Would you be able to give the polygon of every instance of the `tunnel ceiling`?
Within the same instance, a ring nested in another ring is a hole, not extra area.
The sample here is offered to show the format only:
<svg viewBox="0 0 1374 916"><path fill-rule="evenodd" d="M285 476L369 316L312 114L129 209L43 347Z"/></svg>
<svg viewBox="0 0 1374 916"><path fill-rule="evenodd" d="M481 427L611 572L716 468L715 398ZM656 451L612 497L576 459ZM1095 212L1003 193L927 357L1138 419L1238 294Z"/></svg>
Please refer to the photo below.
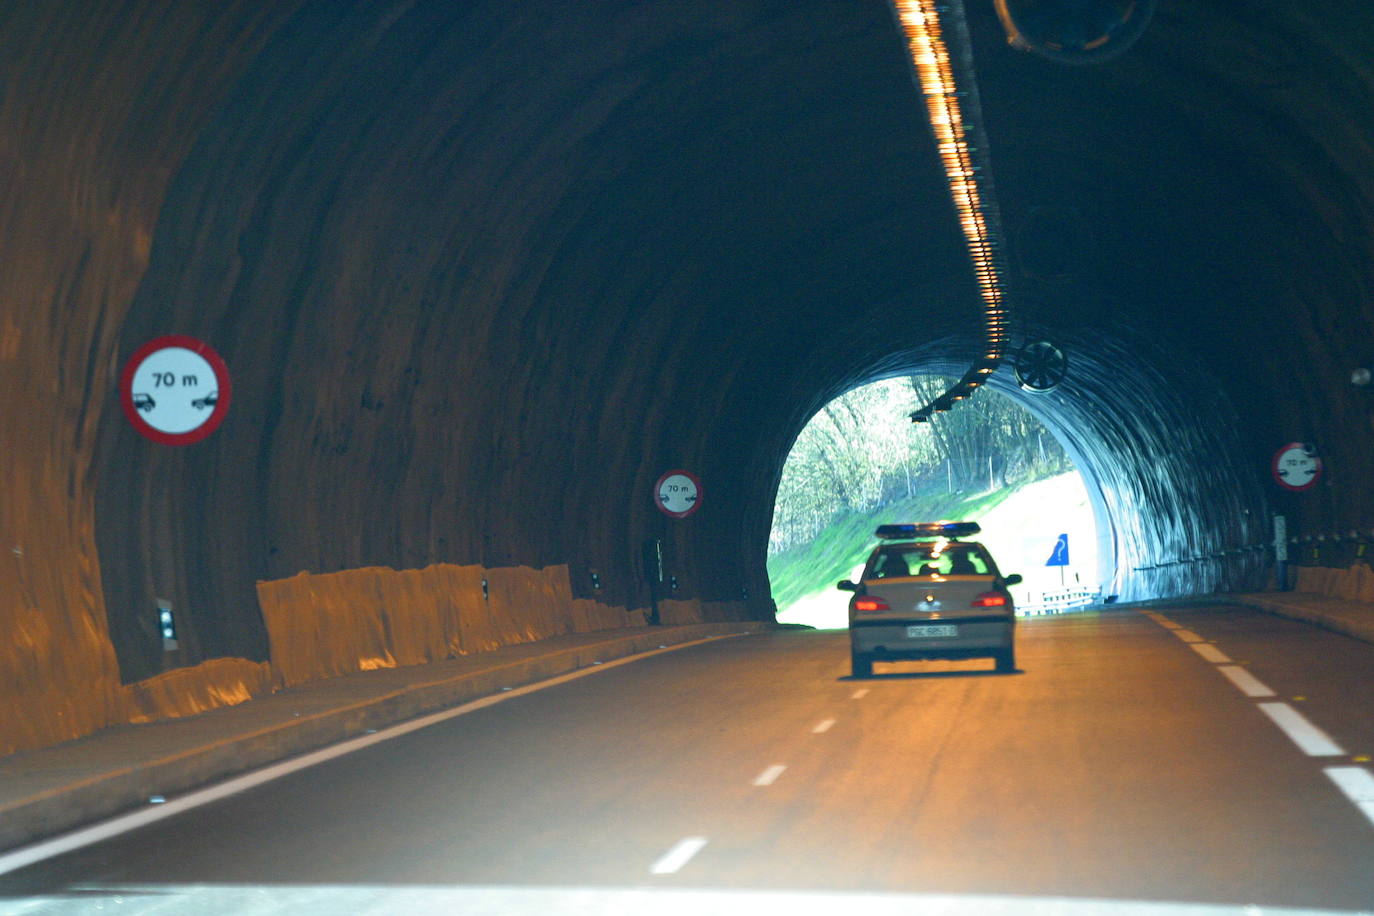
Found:
<svg viewBox="0 0 1374 916"><path fill-rule="evenodd" d="M3 356L8 535L44 554L42 572L7 572L12 621L46 605L73 609L34 638L55 645L70 627L94 645L107 619L125 680L155 672L134 614L161 593L201 612L207 653L260 658L267 651L253 592L257 581L361 567L569 565L575 593L598 571L609 603L644 606L640 544L659 537L685 598L740 602L753 617L770 613L763 560L775 484L795 432L824 401L863 380L972 356L977 347L977 295L892 15L882 2L351 2L95 3L70 0L0 12L0 114L6 170ZM966 0L1010 263L1017 337L1062 340L1076 368L1071 384L1038 404L1094 463L1124 526L1125 565L1144 566L1264 539L1263 514L1278 507L1307 529L1369 527L1370 410L1346 377L1367 360L1374 13L1366 5L1164 0L1147 34L1127 55L1099 67L1066 67L1009 49L989 2ZM138 438L119 412L114 386L122 362L149 338L172 332L209 340L232 370L235 402L223 427L202 444L174 450ZM1327 485L1298 499L1266 485L1268 456L1292 439L1316 443L1328 462ZM655 511L649 490L660 472L681 466L701 475L707 495L699 514L678 523Z"/></svg>

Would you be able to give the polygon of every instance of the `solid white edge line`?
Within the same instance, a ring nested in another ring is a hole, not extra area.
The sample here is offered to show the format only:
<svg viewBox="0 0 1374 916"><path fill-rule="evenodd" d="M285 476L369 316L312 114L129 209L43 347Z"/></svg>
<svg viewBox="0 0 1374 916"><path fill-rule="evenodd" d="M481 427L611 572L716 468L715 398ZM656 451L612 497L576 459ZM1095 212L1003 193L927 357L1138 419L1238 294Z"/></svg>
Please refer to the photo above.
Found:
<svg viewBox="0 0 1374 916"><path fill-rule="evenodd" d="M869 692L869 688L862 688L853 692L851 699L857 700L866 696Z"/></svg>
<svg viewBox="0 0 1374 916"><path fill-rule="evenodd" d="M1248 697L1268 697L1275 696L1275 692L1245 669L1239 666L1231 665L1224 665L1216 668L1224 675L1239 689Z"/></svg>
<svg viewBox="0 0 1374 916"><path fill-rule="evenodd" d="M832 717L821 721L814 726L812 730L812 734L820 734L829 730L836 722Z"/></svg>
<svg viewBox="0 0 1374 916"><path fill-rule="evenodd" d="M1325 767L1324 772L1346 796L1365 816L1374 825L1374 774L1362 767L1355 766Z"/></svg>
<svg viewBox="0 0 1374 916"><path fill-rule="evenodd" d="M652 865L650 869L651 874L659 875L676 873L702 849L706 846L708 841L705 837L694 836L685 838L680 841Z"/></svg>
<svg viewBox="0 0 1374 916"><path fill-rule="evenodd" d="M1257 706L1302 750L1310 756L1344 756L1346 752L1325 733L1287 703L1280 702L1258 703Z"/></svg>
<svg viewBox="0 0 1374 916"><path fill-rule="evenodd" d="M1212 644L1199 642L1189 644L1192 649L1209 662L1218 663L1229 663L1233 660Z"/></svg>
<svg viewBox="0 0 1374 916"><path fill-rule="evenodd" d="M784 765L776 764L768 767L754 779L753 786L768 786L773 784L782 774L788 768Z"/></svg>
<svg viewBox="0 0 1374 916"><path fill-rule="evenodd" d="M426 715L255 770L202 789L194 790L160 804L115 817L45 840L0 854L0 875L97 843L175 815L222 799L321 763L453 718L550 687L646 658L748 633L714 636L630 655L594 666L588 666L551 678L486 696L453 708Z"/></svg>

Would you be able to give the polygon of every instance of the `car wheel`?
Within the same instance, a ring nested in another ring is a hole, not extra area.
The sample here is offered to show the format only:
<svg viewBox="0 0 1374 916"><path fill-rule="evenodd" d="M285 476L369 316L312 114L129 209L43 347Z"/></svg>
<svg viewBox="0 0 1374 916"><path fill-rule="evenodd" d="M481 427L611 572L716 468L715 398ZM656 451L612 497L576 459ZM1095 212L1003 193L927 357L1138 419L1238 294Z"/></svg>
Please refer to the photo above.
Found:
<svg viewBox="0 0 1374 916"><path fill-rule="evenodd" d="M993 655L996 663L996 671L999 673L1016 673L1015 654L1014 646L997 652Z"/></svg>
<svg viewBox="0 0 1374 916"><path fill-rule="evenodd" d="M859 653L851 652L851 662L852 676L856 678L866 678L872 676L872 670L873 662L870 657Z"/></svg>

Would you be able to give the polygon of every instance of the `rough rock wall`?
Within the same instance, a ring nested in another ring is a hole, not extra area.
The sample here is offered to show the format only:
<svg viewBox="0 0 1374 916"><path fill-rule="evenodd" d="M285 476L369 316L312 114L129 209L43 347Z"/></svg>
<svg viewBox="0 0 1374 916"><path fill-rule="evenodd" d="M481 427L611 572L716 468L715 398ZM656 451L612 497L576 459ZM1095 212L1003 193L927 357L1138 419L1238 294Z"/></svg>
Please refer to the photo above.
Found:
<svg viewBox="0 0 1374 916"><path fill-rule="evenodd" d="M146 266L166 188L210 110L277 22L290 11L290 3L149 3L91 2L78 4L14 3L0 7L0 250L0 472L4 485L0 525L0 752L70 738L119 720L123 713L116 658L108 636L95 529L91 463L98 424L109 403L120 330Z"/></svg>

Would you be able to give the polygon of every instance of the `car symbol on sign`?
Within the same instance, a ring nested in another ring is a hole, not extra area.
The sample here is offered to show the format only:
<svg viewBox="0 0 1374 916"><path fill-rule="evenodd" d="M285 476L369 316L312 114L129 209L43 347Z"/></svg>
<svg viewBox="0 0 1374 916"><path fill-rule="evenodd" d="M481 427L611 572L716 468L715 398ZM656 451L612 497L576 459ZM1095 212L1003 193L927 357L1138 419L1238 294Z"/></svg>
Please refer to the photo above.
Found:
<svg viewBox="0 0 1374 916"><path fill-rule="evenodd" d="M144 412L152 411L156 407L156 403L152 397L145 393L134 393L132 397L134 407L138 410Z"/></svg>

